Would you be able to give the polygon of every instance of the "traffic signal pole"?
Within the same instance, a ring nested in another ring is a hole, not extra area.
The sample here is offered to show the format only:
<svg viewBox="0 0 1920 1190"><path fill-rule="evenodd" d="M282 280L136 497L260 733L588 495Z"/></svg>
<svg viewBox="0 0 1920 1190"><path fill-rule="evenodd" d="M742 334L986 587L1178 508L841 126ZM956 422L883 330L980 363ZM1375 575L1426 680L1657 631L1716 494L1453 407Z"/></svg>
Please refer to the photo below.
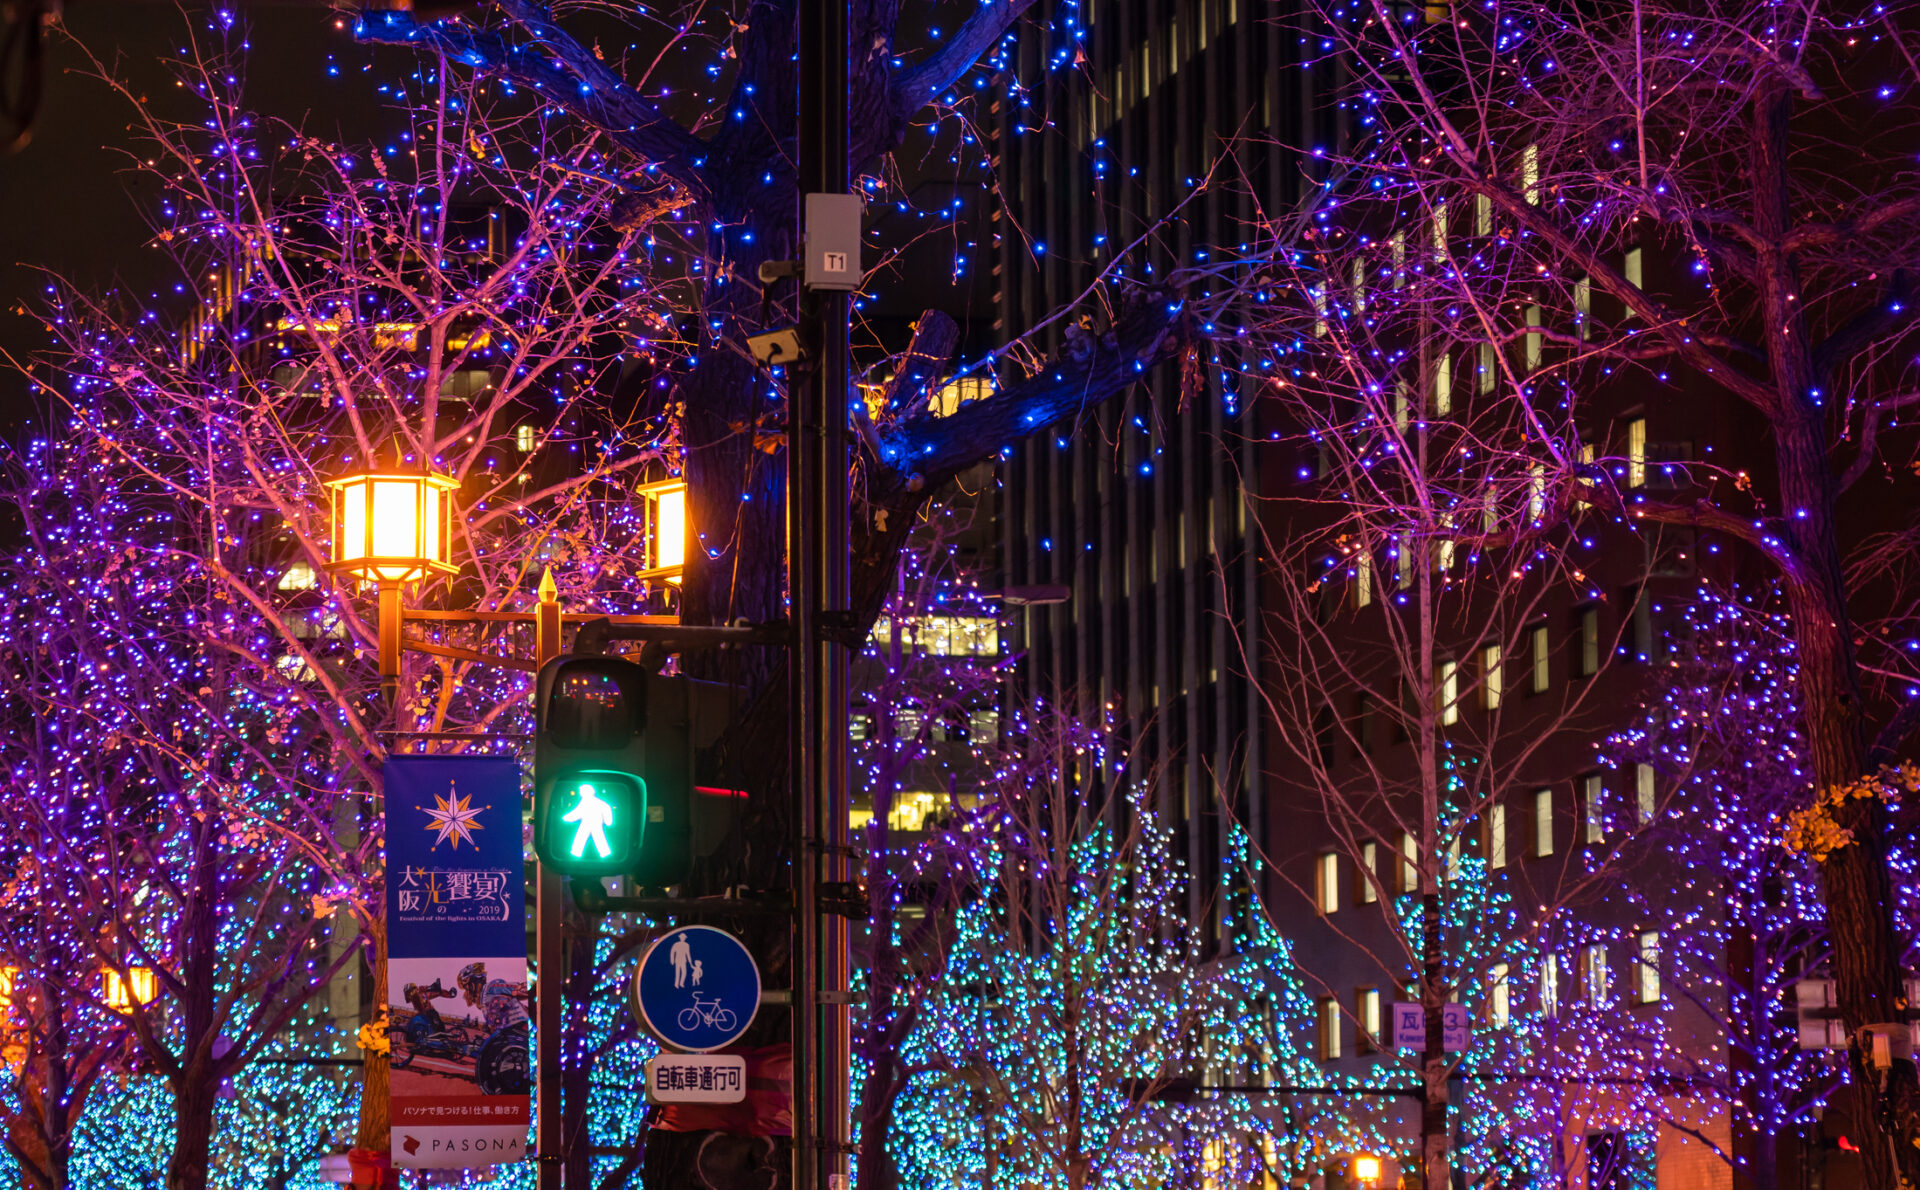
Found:
<svg viewBox="0 0 1920 1190"><path fill-rule="evenodd" d="M801 399L790 401L788 480L790 613L798 631L791 667L792 870L797 918L793 952L794 1190L843 1190L849 1157L849 1018L847 922L822 912L823 884L846 880L849 806L846 721L848 652L842 641L849 606L847 409L850 387L849 328L850 292L802 286L799 331L808 360ZM801 0L799 37L798 201L804 229L808 194L845 194L850 190L847 123L848 67L847 0Z"/></svg>
<svg viewBox="0 0 1920 1190"><path fill-rule="evenodd" d="M563 883L561 875L544 861L536 861L536 1083L535 1108L537 1190L562 1190L565 1165L561 1095L561 1060L563 1021ZM562 610L550 572L542 577L535 618L537 666L543 666L561 653Z"/></svg>

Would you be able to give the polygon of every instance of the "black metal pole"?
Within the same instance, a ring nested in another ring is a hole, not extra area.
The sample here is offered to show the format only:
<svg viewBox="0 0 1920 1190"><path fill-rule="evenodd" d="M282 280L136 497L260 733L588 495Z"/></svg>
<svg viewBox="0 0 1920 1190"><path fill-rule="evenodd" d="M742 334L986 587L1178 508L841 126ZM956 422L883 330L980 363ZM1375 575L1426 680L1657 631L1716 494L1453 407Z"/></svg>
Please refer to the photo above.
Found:
<svg viewBox="0 0 1920 1190"><path fill-rule="evenodd" d="M845 716L848 656L821 616L848 606L847 402L850 376L848 341L849 294L802 288L801 337L810 357L803 399L791 402L788 473L790 611L800 633L793 660L794 898L798 925L794 957L794 1190L840 1190L846 1183L848 1085L847 938L844 920L821 913L822 882L843 880L848 812ZM849 192L847 109L847 0L802 0L799 17L798 206L804 235L806 194Z"/></svg>

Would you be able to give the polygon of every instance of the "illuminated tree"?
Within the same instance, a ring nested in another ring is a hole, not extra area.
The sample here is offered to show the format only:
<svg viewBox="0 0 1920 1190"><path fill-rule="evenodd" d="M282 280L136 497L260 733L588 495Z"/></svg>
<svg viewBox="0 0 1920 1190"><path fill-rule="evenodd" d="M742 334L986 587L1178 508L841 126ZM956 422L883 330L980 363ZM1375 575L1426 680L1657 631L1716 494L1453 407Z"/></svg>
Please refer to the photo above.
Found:
<svg viewBox="0 0 1920 1190"><path fill-rule="evenodd" d="M1646 922L1658 927L1657 978L1650 987L1668 1007L1653 1028L1678 1034L1673 1043L1645 1047L1649 1081L1693 1084L1730 1111L1734 1152L1715 1146L1762 1190L1778 1185L1777 1139L1803 1126L1839 1085L1839 1071L1826 1055L1801 1049L1793 1024L1794 984L1825 966L1828 947L1814 859L1791 846L1786 825L1804 802L1809 761L1802 731L1792 624L1774 598L1740 598L1702 582L1670 634L1670 659L1656 670L1642 723L1607 740L1605 752L1622 763L1646 764L1680 789L1669 814L1646 838L1629 886ZM1708 1021L1725 1049L1678 1043ZM1912 897L1904 894L1896 909L1903 924L1912 918ZM1708 1141L1694 1118L1671 1121Z"/></svg>
<svg viewBox="0 0 1920 1190"><path fill-rule="evenodd" d="M906 1079L887 1143L904 1185L1085 1188L1139 1184L1142 1179L1190 1184L1201 1175L1246 1178L1264 1167L1282 1178L1300 1172L1282 1145L1257 1136L1269 1127L1243 1098L1200 1095L1195 1082L1320 1084L1321 1076L1297 1046L1308 1008L1282 943L1254 912L1232 939L1214 939L1183 911L1190 876L1173 856L1171 833L1146 808L1146 780L1101 725L1041 707L1016 721L1021 746L1008 755L977 807L954 809L915 858L914 871L962 886L961 907L933 923L944 962L923 981L899 1059ZM1211 896L1225 896L1236 881L1219 876L1206 882Z"/></svg>
<svg viewBox="0 0 1920 1190"><path fill-rule="evenodd" d="M1866 634L1871 572L1847 573L1844 500L1881 503L1900 489L1915 358L1911 263L1920 244L1920 195L1910 166L1912 59L1901 8L1760 4L1639 4L1600 11L1555 0L1522 0L1454 10L1441 22L1373 0L1357 6L1316 5L1305 35L1341 60L1352 139L1328 149L1325 226L1377 232L1375 277L1401 224L1408 260L1428 258L1436 234L1458 297L1447 330L1468 345L1491 344L1503 385L1521 357L1540 364L1530 383L1543 409L1611 392L1718 399L1764 430L1709 460L1652 459L1603 440L1593 445L1617 464L1586 470L1564 435L1541 438L1546 502L1563 507L1579 498L1639 532L1675 525L1774 568L1786 603L1797 665L1808 791L1839 839L1820 861L1833 968L1848 1028L1898 1019L1904 942L1897 923L1882 770L1901 751L1920 716L1903 632ZM1881 1120L1895 1143L1861 1145L1877 1190L1920 1179L1914 1068L1903 1063L1884 1086L1855 1062L1861 1116ZM1349 275L1328 273L1322 300L1337 302ZM1663 492L1642 483L1648 465L1670 481Z"/></svg>

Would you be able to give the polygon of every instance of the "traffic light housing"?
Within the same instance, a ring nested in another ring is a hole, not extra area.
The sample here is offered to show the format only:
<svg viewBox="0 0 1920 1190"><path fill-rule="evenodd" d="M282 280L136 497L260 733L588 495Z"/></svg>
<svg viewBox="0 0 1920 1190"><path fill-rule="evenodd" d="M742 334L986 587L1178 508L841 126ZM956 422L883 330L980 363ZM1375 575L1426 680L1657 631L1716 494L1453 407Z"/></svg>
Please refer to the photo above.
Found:
<svg viewBox="0 0 1920 1190"><path fill-rule="evenodd" d="M535 848L542 860L567 876L628 875L644 886L664 887L685 881L692 843L693 750L690 681L683 677L663 677L620 658L595 655L564 655L544 665L536 681Z"/></svg>

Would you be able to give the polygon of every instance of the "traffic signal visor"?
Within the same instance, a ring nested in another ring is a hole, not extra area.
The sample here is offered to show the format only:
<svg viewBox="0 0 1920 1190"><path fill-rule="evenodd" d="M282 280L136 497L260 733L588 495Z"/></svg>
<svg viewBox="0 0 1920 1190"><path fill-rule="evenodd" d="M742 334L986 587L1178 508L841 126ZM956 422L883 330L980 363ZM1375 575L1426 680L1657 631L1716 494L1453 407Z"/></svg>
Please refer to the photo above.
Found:
<svg viewBox="0 0 1920 1190"><path fill-rule="evenodd" d="M541 801L543 816L536 826L536 845L542 859L568 875L620 875L632 869L639 854L646 816L646 783L634 774L604 770L582 770L558 775L548 796Z"/></svg>

